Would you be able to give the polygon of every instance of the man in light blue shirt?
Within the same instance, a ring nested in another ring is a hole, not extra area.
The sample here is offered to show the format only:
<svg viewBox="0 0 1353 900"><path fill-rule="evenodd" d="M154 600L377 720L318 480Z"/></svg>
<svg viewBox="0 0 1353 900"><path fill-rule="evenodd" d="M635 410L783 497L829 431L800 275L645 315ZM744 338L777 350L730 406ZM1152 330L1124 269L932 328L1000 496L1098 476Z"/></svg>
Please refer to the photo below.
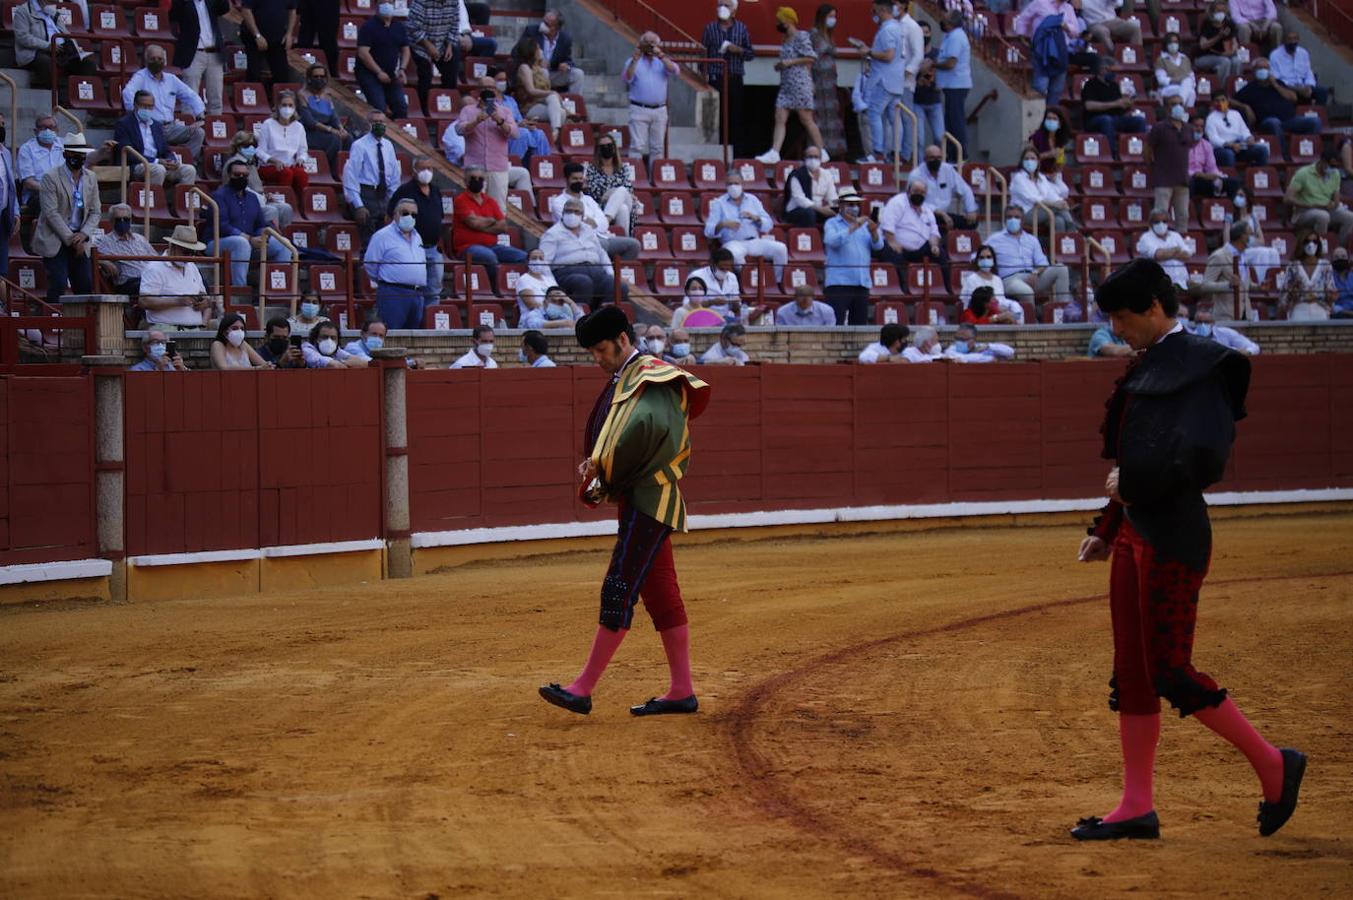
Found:
<svg viewBox="0 0 1353 900"><path fill-rule="evenodd" d="M1062 264L1050 264L1038 240L1023 229L1024 209L1012 203L1005 210L1005 230L991 234L986 242L996 254L996 273L1002 277L1006 296L1017 302L1034 301L1037 294L1050 294L1055 302L1068 302L1072 299L1069 290L1069 270Z"/></svg>
<svg viewBox="0 0 1353 900"><path fill-rule="evenodd" d="M888 149L894 145L886 139L892 135L894 110L897 105L904 103L906 91L906 51L904 35L900 24L894 16L892 0L873 0L874 18L879 24L872 46L867 46L859 39L851 38L850 42L871 60L869 86L866 93L868 122L873 143L872 154L864 158L865 163L885 160ZM903 134L908 126L903 123Z"/></svg>
<svg viewBox="0 0 1353 900"><path fill-rule="evenodd" d="M1299 35L1292 29L1285 33L1283 45L1268 54L1272 78L1297 94L1297 102L1303 104L1312 102L1323 105L1328 101L1329 89L1317 85L1316 78L1311 66L1309 52L1299 45Z"/></svg>
<svg viewBox="0 0 1353 900"><path fill-rule="evenodd" d="M402 166L397 158L395 145L385 136L388 125L385 115L376 111L369 118L370 132L354 141L342 175L344 198L364 238L368 240L371 234L380 225L393 194L402 182Z"/></svg>
<svg viewBox="0 0 1353 900"><path fill-rule="evenodd" d="M130 367L129 371L140 372L155 371L153 372L188 371L187 366L176 351L171 357L167 350L167 339L164 331L156 329L149 329L142 339L143 359Z"/></svg>
<svg viewBox="0 0 1353 900"><path fill-rule="evenodd" d="M778 327L831 327L836 325L836 314L832 307L826 303L814 299L812 288L807 285L802 285L795 289L795 302L781 305L776 311L775 322Z"/></svg>
<svg viewBox="0 0 1353 900"><path fill-rule="evenodd" d="M663 53L658 35L650 30L642 35L634 53L622 69L622 78L628 87L630 104L629 111L629 128L631 136L631 156L644 159L646 166L653 157L663 155L668 121L668 80L679 73L678 65Z"/></svg>
<svg viewBox="0 0 1353 900"><path fill-rule="evenodd" d="M415 329L423 327L423 295L427 275L426 254L416 230L417 203L411 199L402 199L395 206L392 222L374 233L364 255L365 272L377 284L376 303L379 318L395 329Z"/></svg>
<svg viewBox="0 0 1353 900"><path fill-rule="evenodd" d="M839 196L839 214L826 222L824 229L825 267L824 297L834 310L837 325L868 325L868 302L871 285L871 252L883 249L883 239L878 224L868 217L861 215L862 199L852 190L847 190Z"/></svg>
<svg viewBox="0 0 1353 900"><path fill-rule="evenodd" d="M371 359L371 351L382 348L387 334L387 328L384 322L377 318L363 324L360 337L349 342L343 349L346 353L367 359Z"/></svg>
<svg viewBox="0 0 1353 900"><path fill-rule="evenodd" d="M965 106L967 96L972 86L970 41L963 27L964 16L962 10L952 10L941 22L941 28L945 35L938 52L936 86L942 89L944 97L945 130L954 136L961 144L964 157L968 156L968 141Z"/></svg>
<svg viewBox="0 0 1353 900"><path fill-rule="evenodd" d="M749 355L742 349L746 339L746 329L741 323L727 324L722 330L719 339L700 357L699 362L703 364L744 366L749 362Z"/></svg>
<svg viewBox="0 0 1353 900"><path fill-rule="evenodd" d="M137 71L122 88L123 108L129 112L135 110L135 96L138 91L147 91L155 98L154 119L163 126L166 139L170 145L185 145L192 163L200 165L201 152L205 137L203 122L205 103L190 87L175 75L165 72L166 54L162 47L152 44L147 46L144 55L145 67ZM185 125L175 119L175 111L179 103L195 118L193 125Z"/></svg>
<svg viewBox="0 0 1353 900"><path fill-rule="evenodd" d="M727 191L712 201L704 231L708 239L718 239L722 247L733 254L735 265L740 269L749 255L770 259L773 263L775 280L779 282L789 253L784 243L763 236L771 232L774 224L758 198L745 192L741 175L735 169L727 174Z"/></svg>
<svg viewBox="0 0 1353 900"><path fill-rule="evenodd" d="M532 368L553 368L556 364L548 357L548 340L542 332L533 329L525 331L522 337L522 346L519 351L519 361Z"/></svg>
<svg viewBox="0 0 1353 900"><path fill-rule="evenodd" d="M22 192L21 202L32 207L28 212L35 216L37 212L37 200L41 178L47 172L64 164L64 146L57 133L55 118L51 115L39 115L35 120L34 137L22 144L18 151L16 169Z"/></svg>

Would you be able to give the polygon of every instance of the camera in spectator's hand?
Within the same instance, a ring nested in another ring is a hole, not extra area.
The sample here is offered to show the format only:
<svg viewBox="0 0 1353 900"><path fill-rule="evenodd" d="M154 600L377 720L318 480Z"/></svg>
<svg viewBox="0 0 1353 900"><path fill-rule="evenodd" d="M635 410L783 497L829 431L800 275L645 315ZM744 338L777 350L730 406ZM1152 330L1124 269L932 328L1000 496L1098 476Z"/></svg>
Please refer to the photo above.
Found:
<svg viewBox="0 0 1353 900"><path fill-rule="evenodd" d="M492 117L494 113L496 104L495 93L491 90L487 89L482 91L480 96L484 109L484 115Z"/></svg>

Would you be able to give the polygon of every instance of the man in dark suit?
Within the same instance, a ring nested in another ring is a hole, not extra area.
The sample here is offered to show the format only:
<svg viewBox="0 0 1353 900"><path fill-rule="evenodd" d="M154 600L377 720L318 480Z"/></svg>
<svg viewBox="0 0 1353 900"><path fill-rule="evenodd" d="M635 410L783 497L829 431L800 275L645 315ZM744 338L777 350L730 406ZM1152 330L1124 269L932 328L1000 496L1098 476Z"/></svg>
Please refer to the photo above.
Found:
<svg viewBox="0 0 1353 900"><path fill-rule="evenodd" d="M152 185L175 184L193 185L196 179L196 168L191 164L179 162L177 156L170 151L163 125L154 118L154 97L149 91L137 91L133 100L133 110L119 120L115 125L114 136L117 146L117 160L121 160L122 148L126 145L149 160L149 165L138 162L134 156L130 158L133 163L132 175L135 179L142 180Z"/></svg>
<svg viewBox="0 0 1353 900"><path fill-rule="evenodd" d="M573 42L571 36L564 28L564 18L557 9L549 9L544 15L540 24L528 26L523 32L523 37L529 37L538 43L547 62L552 85L555 89L580 94L585 73L574 65L572 54Z"/></svg>
<svg viewBox="0 0 1353 900"><path fill-rule="evenodd" d="M182 80L197 94L204 80L206 87L206 112L210 115L218 115L222 113L225 51L225 43L219 24L220 20L230 9L229 0L172 0L169 13L169 20L177 38L171 63L182 72Z"/></svg>

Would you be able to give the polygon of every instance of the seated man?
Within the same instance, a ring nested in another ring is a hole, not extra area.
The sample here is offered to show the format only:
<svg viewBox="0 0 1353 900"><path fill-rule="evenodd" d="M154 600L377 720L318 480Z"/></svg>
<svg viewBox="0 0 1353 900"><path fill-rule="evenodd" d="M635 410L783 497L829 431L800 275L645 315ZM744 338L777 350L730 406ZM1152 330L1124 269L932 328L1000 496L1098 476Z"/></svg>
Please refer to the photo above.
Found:
<svg viewBox="0 0 1353 900"><path fill-rule="evenodd" d="M1245 337L1234 328L1214 324L1212 313L1200 303L1194 306L1188 321L1184 323L1184 329L1190 333L1203 338L1210 338L1220 344L1248 356L1258 355L1261 349L1258 344Z"/></svg>
<svg viewBox="0 0 1353 900"><path fill-rule="evenodd" d="M583 209L583 222L603 236L602 243L610 257L630 260L637 259L641 248L639 241L633 238L612 235L609 230L612 224L595 199L584 191L585 183L585 168L581 163L571 162L564 165L564 172L567 186L565 191L550 198L549 209L552 220L558 222L562 215L564 203L570 199L580 201Z"/></svg>
<svg viewBox="0 0 1353 900"><path fill-rule="evenodd" d="M780 327L833 327L837 323L834 309L824 302L814 299L812 288L807 285L801 285L795 289L795 298L793 303L782 304L776 311L775 324Z"/></svg>
<svg viewBox="0 0 1353 900"><path fill-rule="evenodd" d="M1322 235L1328 233L1332 225L1337 231L1336 246L1347 246L1353 230L1353 213L1341 198L1341 180L1338 150L1328 146L1316 161L1300 168L1290 176L1284 200L1291 211L1291 223L1293 230L1299 233L1309 230Z"/></svg>
<svg viewBox="0 0 1353 900"><path fill-rule="evenodd" d="M647 353L661 359L667 344L664 327L656 323L649 325L646 329L642 326L635 326L638 337L638 348L640 352Z"/></svg>
<svg viewBox="0 0 1353 900"><path fill-rule="evenodd" d="M948 290L950 280L947 251L942 242L935 213L925 205L928 188L924 181L907 182L904 190L890 199L879 216L879 226L884 238L884 248L876 255L880 260L893 264L897 269L900 278L905 282L906 264L914 262L932 261L940 265L942 278Z"/></svg>
<svg viewBox="0 0 1353 900"><path fill-rule="evenodd" d="M154 120L162 126L165 137L170 145L183 146L187 154L187 162L194 163L199 161L205 137L204 122L205 104L201 97L174 74L165 72L166 52L162 47L152 44L146 47L144 55L145 67L135 72L122 88L122 101L124 109L132 112L136 107L135 98L138 91L147 91L152 95ZM192 124L186 125L176 119L175 113L180 103L193 118Z"/></svg>
<svg viewBox="0 0 1353 900"><path fill-rule="evenodd" d="M1181 234L1170 228L1168 213L1162 209L1156 209L1150 215L1150 228L1140 236L1136 246L1136 256L1155 260L1179 290L1189 291L1189 274L1184 261L1191 257Z"/></svg>
<svg viewBox="0 0 1353 900"><path fill-rule="evenodd" d="M1081 87L1081 97L1084 111L1085 131L1103 134L1108 140L1110 151L1114 158L1118 158L1118 134L1123 133L1146 133L1147 121L1144 115L1136 114L1134 106L1134 97L1124 95L1113 70L1114 60L1113 56L1099 55L1094 70L1095 74Z"/></svg>
<svg viewBox="0 0 1353 900"><path fill-rule="evenodd" d="M1337 247L1331 255L1331 264L1333 271L1333 283L1336 294L1331 310L1331 318L1353 318L1353 270L1350 266L1349 251L1343 247Z"/></svg>
<svg viewBox="0 0 1353 900"><path fill-rule="evenodd" d="M1213 148L1216 162L1219 166L1232 167L1238 161L1262 166L1268 164L1269 148L1267 143L1255 139L1240 111L1232 110L1230 98L1220 93L1213 97L1212 108L1205 121L1205 134Z"/></svg>
<svg viewBox="0 0 1353 900"><path fill-rule="evenodd" d="M50 87L50 75L52 68L51 41L56 35L69 33L72 29L59 24L56 4L37 0L27 0L14 7L12 27L16 62L19 67L27 69L34 75L31 82L34 87ZM58 102L63 106L70 105L67 93L67 77L74 75L92 75L96 73L98 61L94 54L82 48L73 40L62 40L57 43L56 65Z"/></svg>
<svg viewBox="0 0 1353 900"><path fill-rule="evenodd" d="M699 280L698 293L712 304L728 304L740 299L741 294L738 276L734 271L735 259L732 253L723 247L712 251L710 262L707 266L695 269L687 276L686 287L686 297L690 299L692 286L690 281Z"/></svg>
<svg viewBox="0 0 1353 900"><path fill-rule="evenodd" d="M743 366L750 362L749 357L743 348L746 340L746 328L740 323L733 323L724 326L720 334L719 340L706 350L700 358L700 364L729 365Z"/></svg>
<svg viewBox="0 0 1353 900"><path fill-rule="evenodd" d="M952 229L972 229L976 227L978 204L971 188L953 165L943 160L943 152L937 144L930 144L924 151L925 165L912 170L908 178L908 183L924 183L926 187L924 206L934 214L942 234ZM955 206L961 203L961 211L955 210Z"/></svg>
<svg viewBox="0 0 1353 900"><path fill-rule="evenodd" d="M696 360L692 352L689 334L684 328L674 327L670 334L671 341L669 346L662 354L662 360L675 365L687 366L696 364Z"/></svg>
<svg viewBox="0 0 1353 900"><path fill-rule="evenodd" d="M561 286L553 285L543 295L537 291L527 292L519 297L524 307L519 316L517 327L521 329L549 330L556 329L572 329L575 323L583 314Z"/></svg>
<svg viewBox="0 0 1353 900"><path fill-rule="evenodd" d="M858 362L865 364L873 364L883 362L908 362L901 354L910 332L906 324L890 323L882 326L878 340L862 349L858 357Z"/></svg>
<svg viewBox="0 0 1353 900"><path fill-rule="evenodd" d="M118 203L109 208L109 216L112 228L95 238L94 245L99 255L98 265L111 287L111 292L135 298L139 295L142 273L151 260L133 260L117 258L130 256L155 257L158 253L145 237L133 229L132 209L126 204Z"/></svg>
<svg viewBox="0 0 1353 900"><path fill-rule="evenodd" d="M212 235L211 228L215 227L211 216L203 216L209 251L215 255L227 250L231 259L231 284L236 287L246 287L250 260L255 249L265 253L269 262L290 261L295 257L276 237L263 234L267 225L261 204L254 193L248 189L249 177L249 165L240 159L228 164L225 183L211 195L219 207L221 236Z"/></svg>
<svg viewBox="0 0 1353 900"><path fill-rule="evenodd" d="M929 326L919 326L913 334L910 345L905 347L900 357L890 360L896 362L921 363L927 363L943 359L940 343L936 330Z"/></svg>
<svg viewBox="0 0 1353 900"><path fill-rule="evenodd" d="M357 224L365 245L377 229L384 226L388 206L402 179L402 166L396 155L396 148L386 135L388 124L383 113L375 112L369 117L370 131L353 142L348 160L343 169L342 180L344 198L351 216Z"/></svg>
<svg viewBox="0 0 1353 900"><path fill-rule="evenodd" d="M485 325L478 325L473 328L471 337L472 343L471 349L455 361L450 367L454 369L482 367L488 369L497 369L497 363L493 357L495 342L495 336L494 329Z"/></svg>
<svg viewBox="0 0 1353 900"><path fill-rule="evenodd" d="M382 348L387 334L387 328L384 322L378 318L374 318L367 321L362 325L359 337L349 342L343 349L349 354L371 360L371 352Z"/></svg>
<svg viewBox="0 0 1353 900"><path fill-rule="evenodd" d="M729 251L733 256L735 264L740 270L749 255L770 259L773 264L775 281L779 282L788 257L788 250L784 243L765 236L770 234L774 224L758 198L745 192L741 175L734 169L727 174L727 191L711 202L704 232L707 239L719 241L721 248Z"/></svg>
<svg viewBox="0 0 1353 900"><path fill-rule="evenodd" d="M1281 142L1286 134L1313 134L1319 131L1321 124L1320 117L1297 115L1297 93L1277 83L1271 74L1270 64L1266 58L1260 57L1251 61L1252 79L1237 92L1232 104L1243 112L1248 110L1258 132L1277 135Z"/></svg>
<svg viewBox="0 0 1353 900"><path fill-rule="evenodd" d="M149 91L141 90L134 95L134 109L116 122L114 133L118 148L117 160L121 162L122 148L127 147L149 160L149 166L138 161L136 157L128 154L128 161L131 165L131 173L134 179L143 180L152 185L177 184L193 185L196 180L196 167L190 163L180 162L176 153L171 153L163 125L155 119L155 98Z"/></svg>
<svg viewBox="0 0 1353 900"><path fill-rule="evenodd" d="M189 371L182 358L177 352L170 354L168 350L168 342L164 330L152 329L147 331L142 340L143 352L143 359L129 368L129 371L157 371L161 372L174 371Z"/></svg>
<svg viewBox="0 0 1353 900"><path fill-rule="evenodd" d="M179 224L167 240L170 253L181 260L156 260L147 264L142 273L138 303L145 310L147 322L164 330L197 330L203 328L210 317L214 302L207 292L197 264L186 257L197 257L206 246L198 240L195 227Z"/></svg>
<svg viewBox="0 0 1353 900"><path fill-rule="evenodd" d="M545 335L537 330L526 330L522 336L522 345L519 357L519 361L530 367L537 368L553 368L555 364L548 355L548 341Z"/></svg>
<svg viewBox="0 0 1353 900"><path fill-rule="evenodd" d="M822 168L822 154L820 148L812 144L804 150L804 164L791 171L786 178L783 194L784 220L795 227L819 227L836 215L838 196L835 181L831 172Z"/></svg>
<svg viewBox="0 0 1353 900"><path fill-rule="evenodd" d="M1132 356L1134 351L1127 341L1114 334L1111 324L1105 324L1098 327L1090 339L1088 351L1088 356L1092 358L1122 358Z"/></svg>
<svg viewBox="0 0 1353 900"><path fill-rule="evenodd" d="M985 363L1013 359L1015 355L1014 349L1008 345L1000 343L985 343L977 341L977 326L970 324L960 324L956 330L955 339L943 354L945 358L961 363Z"/></svg>
<svg viewBox="0 0 1353 900"><path fill-rule="evenodd" d="M453 253L470 263L486 266L490 283L497 284L498 263L516 264L527 260L526 251L498 242L498 235L507 234L508 230L505 214L495 199L486 193L486 173L483 167L471 164L466 170L466 190L458 194L453 201L453 230L452 235Z"/></svg>
<svg viewBox="0 0 1353 900"><path fill-rule="evenodd" d="M275 316L267 321L265 328L265 338L256 350L262 359L277 368L305 368L306 364L298 341L295 345L290 341L291 329L288 320L283 316Z"/></svg>
<svg viewBox="0 0 1353 900"><path fill-rule="evenodd" d="M1226 175L1219 169L1213 146L1206 137L1204 119L1196 114L1190 123L1192 142L1188 158L1188 171L1190 178L1190 192L1193 197L1231 198L1242 184L1240 179Z"/></svg>
<svg viewBox="0 0 1353 900"><path fill-rule="evenodd" d="M1064 321L1078 321L1082 312L1072 300L1069 288L1069 270L1062 264L1050 264L1038 240L1023 229L1025 209L1012 204L1005 209L1005 230L990 235L986 241L996 254L996 272L1003 280L1003 286L1008 298L1017 302L1034 301L1038 294L1050 294L1052 302L1065 303L1075 318L1064 317Z"/></svg>
<svg viewBox="0 0 1353 900"><path fill-rule="evenodd" d="M614 300L616 284L614 268L597 232L582 221L583 205L578 199L570 198L565 203L560 222L549 228L541 238L539 245L558 282L572 298L594 310L600 306ZM627 285L622 280L619 284L622 299L628 299Z"/></svg>
<svg viewBox="0 0 1353 900"><path fill-rule="evenodd" d="M331 321L325 320L316 325L301 346L301 350L306 367L339 370L364 367L370 364L370 358L355 356L340 348L338 326Z"/></svg>
<svg viewBox="0 0 1353 900"><path fill-rule="evenodd" d="M1269 54L1272 76L1278 83L1294 92L1300 104L1313 103L1323 105L1327 103L1330 92L1328 88L1318 85L1312 68L1308 51L1301 47L1298 33L1294 30L1284 34L1283 45Z"/></svg>

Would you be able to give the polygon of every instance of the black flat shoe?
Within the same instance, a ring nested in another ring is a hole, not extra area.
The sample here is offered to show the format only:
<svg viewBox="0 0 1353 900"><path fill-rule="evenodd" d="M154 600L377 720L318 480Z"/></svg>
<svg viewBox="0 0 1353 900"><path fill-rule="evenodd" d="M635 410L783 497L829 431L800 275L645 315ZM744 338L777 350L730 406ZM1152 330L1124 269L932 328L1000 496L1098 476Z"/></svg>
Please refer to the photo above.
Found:
<svg viewBox="0 0 1353 900"><path fill-rule="evenodd" d="M695 694L679 700L667 700L656 698L652 698L642 705L630 707L630 713L635 716L644 716L670 714L688 714L698 712L698 702Z"/></svg>
<svg viewBox="0 0 1353 900"><path fill-rule="evenodd" d="M584 715L589 714L592 708L592 697L575 695L564 689L558 683L551 683L539 688L539 695L550 704L566 709L572 712Z"/></svg>
<svg viewBox="0 0 1353 900"><path fill-rule="evenodd" d="M1154 810L1146 814L1130 819L1112 823L1106 823L1099 817L1090 817L1079 820L1077 826L1071 830L1071 835L1078 840L1158 839L1160 835L1159 818Z"/></svg>
<svg viewBox="0 0 1353 900"><path fill-rule="evenodd" d="M1279 830L1292 815L1297 805L1299 791L1307 764L1307 756L1296 749L1284 748L1281 752L1283 759L1283 783L1280 801L1272 803L1260 801L1258 814L1259 832L1261 836L1270 836Z"/></svg>

